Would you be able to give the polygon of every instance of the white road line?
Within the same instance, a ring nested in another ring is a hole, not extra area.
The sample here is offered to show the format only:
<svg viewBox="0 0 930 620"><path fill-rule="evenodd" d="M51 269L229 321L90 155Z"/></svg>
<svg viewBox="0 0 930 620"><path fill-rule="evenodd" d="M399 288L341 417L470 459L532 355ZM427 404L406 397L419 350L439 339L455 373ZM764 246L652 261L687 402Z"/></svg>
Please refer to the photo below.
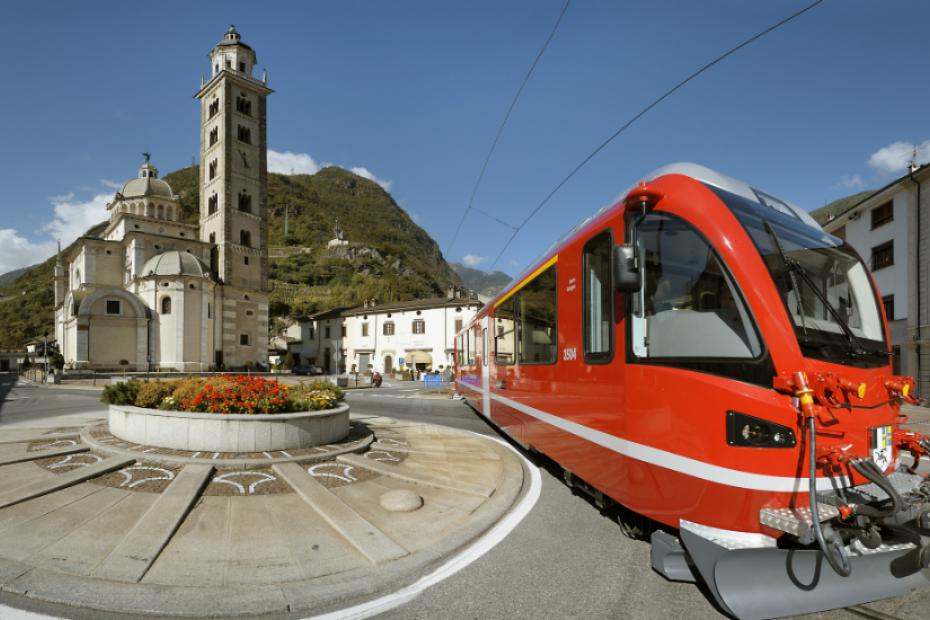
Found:
<svg viewBox="0 0 930 620"><path fill-rule="evenodd" d="M396 608L413 600L422 592L455 574L480 558L508 536L533 508L537 502L541 493L541 476L538 469L520 453L506 442L497 438L481 436L496 441L514 452L523 462L530 475L530 486L522 500L487 532L460 553L450 558L434 571L408 586L395 592L358 605L333 612L309 617L304 620L358 620L371 617Z"/></svg>

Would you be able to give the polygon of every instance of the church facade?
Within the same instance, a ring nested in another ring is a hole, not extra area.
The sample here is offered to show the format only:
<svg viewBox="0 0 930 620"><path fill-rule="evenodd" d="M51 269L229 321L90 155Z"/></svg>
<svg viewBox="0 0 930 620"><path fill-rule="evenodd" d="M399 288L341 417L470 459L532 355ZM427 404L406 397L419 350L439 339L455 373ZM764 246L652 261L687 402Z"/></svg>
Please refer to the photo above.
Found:
<svg viewBox="0 0 930 620"><path fill-rule="evenodd" d="M267 248L267 190L266 97L272 93L265 80L252 77L257 55L232 26L210 53L211 77L199 89L201 146L199 226L182 222L180 201L146 155L137 177L125 183L108 206L110 221L99 237L82 237L57 259L54 275L56 337L67 368L199 371L267 363L268 315Z"/></svg>

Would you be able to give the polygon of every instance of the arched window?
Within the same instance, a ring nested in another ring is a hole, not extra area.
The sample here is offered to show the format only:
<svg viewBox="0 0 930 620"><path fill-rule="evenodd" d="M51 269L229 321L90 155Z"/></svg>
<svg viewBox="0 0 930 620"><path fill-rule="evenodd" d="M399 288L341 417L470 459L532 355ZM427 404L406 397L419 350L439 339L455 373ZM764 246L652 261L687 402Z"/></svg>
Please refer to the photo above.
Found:
<svg viewBox="0 0 930 620"><path fill-rule="evenodd" d="M211 118L217 114L219 110L219 102L218 98L214 98L213 102L209 106L209 117Z"/></svg>
<svg viewBox="0 0 930 620"><path fill-rule="evenodd" d="M238 209L243 212L251 213L252 209L252 205L251 196L243 190L239 193L238 198Z"/></svg>
<svg viewBox="0 0 930 620"><path fill-rule="evenodd" d="M209 134L209 146L212 146L216 144L218 140L218 128L213 128Z"/></svg>
<svg viewBox="0 0 930 620"><path fill-rule="evenodd" d="M164 219L164 209L163 205L159 204L156 208L156 217L160 219Z"/></svg>
<svg viewBox="0 0 930 620"><path fill-rule="evenodd" d="M245 230L240 230L240 245L251 247L251 237L250 232Z"/></svg>
<svg viewBox="0 0 930 620"><path fill-rule="evenodd" d="M217 159L215 159L209 163L208 174L208 179L212 180L212 179L216 177L218 165Z"/></svg>
<svg viewBox="0 0 930 620"><path fill-rule="evenodd" d="M166 315L171 314L172 308L171 298L166 296L161 299L161 314Z"/></svg>
<svg viewBox="0 0 930 620"><path fill-rule="evenodd" d="M213 193L208 199L208 215L213 214L217 211L218 207L218 197L216 193Z"/></svg>

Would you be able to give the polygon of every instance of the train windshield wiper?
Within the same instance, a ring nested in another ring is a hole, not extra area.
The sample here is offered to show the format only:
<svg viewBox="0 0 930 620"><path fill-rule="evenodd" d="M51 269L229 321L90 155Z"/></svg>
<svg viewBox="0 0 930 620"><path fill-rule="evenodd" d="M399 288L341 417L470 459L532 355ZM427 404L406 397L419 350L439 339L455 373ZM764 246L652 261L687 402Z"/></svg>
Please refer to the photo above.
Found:
<svg viewBox="0 0 930 620"><path fill-rule="evenodd" d="M836 309L825 295L811 278L804 267L798 261L787 256L774 229L768 222L764 222L764 226L772 238L779 254L788 272L792 286L796 292L798 299L798 313L803 331L807 333L797 276L803 280L828 311L846 336L849 354L854 357L861 357L874 354L862 346L859 339L852 330L848 323Z"/></svg>

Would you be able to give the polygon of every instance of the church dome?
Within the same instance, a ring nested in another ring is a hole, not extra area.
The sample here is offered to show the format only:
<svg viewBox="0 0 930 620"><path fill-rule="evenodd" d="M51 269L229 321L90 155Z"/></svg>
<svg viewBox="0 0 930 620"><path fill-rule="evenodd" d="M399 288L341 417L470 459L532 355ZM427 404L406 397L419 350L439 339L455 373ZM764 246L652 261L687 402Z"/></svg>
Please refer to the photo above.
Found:
<svg viewBox="0 0 930 620"><path fill-rule="evenodd" d="M158 171L156 167L150 163L148 154L146 154L146 159L139 169L139 174L137 178L127 181L122 187L118 193L119 197L126 198L159 197L169 199L174 199L174 194L169 184L163 180L158 179Z"/></svg>
<svg viewBox="0 0 930 620"><path fill-rule="evenodd" d="M159 276L191 276L209 278L210 269L200 260L188 252L174 251L168 251L152 257L144 265L142 271L143 277L152 275Z"/></svg>

